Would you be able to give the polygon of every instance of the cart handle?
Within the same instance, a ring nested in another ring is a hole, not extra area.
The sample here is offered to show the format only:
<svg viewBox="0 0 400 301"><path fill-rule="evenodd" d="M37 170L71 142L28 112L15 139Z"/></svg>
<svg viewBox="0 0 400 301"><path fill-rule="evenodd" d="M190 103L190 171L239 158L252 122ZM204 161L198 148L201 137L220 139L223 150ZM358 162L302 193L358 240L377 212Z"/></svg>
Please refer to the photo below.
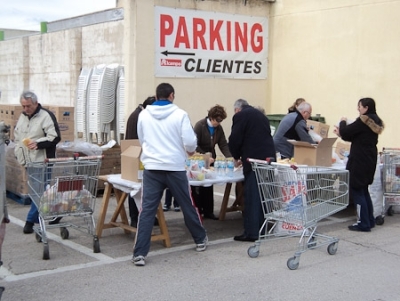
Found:
<svg viewBox="0 0 400 301"><path fill-rule="evenodd" d="M276 160L274 159L276 158L271 157L267 157L266 160L257 159L251 158L247 158L247 161L251 163L252 162L256 163L269 164L269 165Z"/></svg>
<svg viewBox="0 0 400 301"><path fill-rule="evenodd" d="M81 161L84 160L92 160L97 159L95 160L100 160L104 159L104 155L93 155L95 156L91 156L79 157L80 156L74 157L76 161L77 160Z"/></svg>
<svg viewBox="0 0 400 301"><path fill-rule="evenodd" d="M400 151L400 148L393 148L387 147L383 147L383 151Z"/></svg>
<svg viewBox="0 0 400 301"><path fill-rule="evenodd" d="M279 165L279 163L275 162L275 158L271 157L269 157L265 159L267 160L254 159L252 158L247 158L247 161L250 162L265 164L272 165ZM299 167L293 164L289 165L289 167L296 171Z"/></svg>
<svg viewBox="0 0 400 301"><path fill-rule="evenodd" d="M100 160L104 159L104 155L87 156L83 157L79 157L79 154L75 152L73 157L57 158L47 158L43 161L46 163L64 162L78 160L78 161L89 160Z"/></svg>

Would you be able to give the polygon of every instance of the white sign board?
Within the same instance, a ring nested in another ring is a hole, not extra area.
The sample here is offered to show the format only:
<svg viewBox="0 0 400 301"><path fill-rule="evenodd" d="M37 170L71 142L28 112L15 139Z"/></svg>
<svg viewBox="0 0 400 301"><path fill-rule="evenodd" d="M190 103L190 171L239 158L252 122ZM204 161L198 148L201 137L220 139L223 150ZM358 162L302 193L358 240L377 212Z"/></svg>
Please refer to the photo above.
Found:
<svg viewBox="0 0 400 301"><path fill-rule="evenodd" d="M156 6L155 11L155 77L191 77L214 78L261 79L266 79L267 75L268 40L268 19L264 17L254 17L195 10L178 9Z"/></svg>

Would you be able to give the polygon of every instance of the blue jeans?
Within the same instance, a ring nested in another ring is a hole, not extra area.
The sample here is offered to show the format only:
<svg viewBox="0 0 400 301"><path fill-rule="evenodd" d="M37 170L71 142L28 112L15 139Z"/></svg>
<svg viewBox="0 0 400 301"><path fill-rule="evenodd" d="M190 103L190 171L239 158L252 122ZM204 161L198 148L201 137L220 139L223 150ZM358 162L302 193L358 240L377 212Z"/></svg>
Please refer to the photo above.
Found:
<svg viewBox="0 0 400 301"><path fill-rule="evenodd" d="M39 223L39 214L38 209L35 204L35 202L38 204L40 203L40 199L43 194L46 190L46 185L49 184L49 180L51 179L52 165L49 165L45 170L41 167L32 167L27 170L30 172L30 184L32 187L32 194L36 201L31 200L31 206L26 219L27 222L35 223Z"/></svg>
<svg viewBox="0 0 400 301"><path fill-rule="evenodd" d="M264 221L264 216L261 204L260 196L257 183L256 177L254 171L250 171L244 175L244 209L243 213L244 227L244 235L248 237L254 238L258 238L260 229Z"/></svg>
<svg viewBox="0 0 400 301"><path fill-rule="evenodd" d="M193 239L196 244L202 243L206 236L206 232L202 224L201 218L197 210L191 197L191 193L186 171L172 171L150 170L144 170L142 185L142 208L139 214L139 219L136 236L136 242L134 248L134 256L147 256L150 248L151 236L155 215L164 191L168 187L171 191L172 195L178 199L184 218L185 224L191 234Z"/></svg>
<svg viewBox="0 0 400 301"><path fill-rule="evenodd" d="M39 213L37 208L34 202L32 200L31 205L31 206L26 219L27 222L36 223L40 222L39 221L38 216L39 218Z"/></svg>
<svg viewBox="0 0 400 301"><path fill-rule="evenodd" d="M358 222L357 226L362 230L369 230L375 226L374 210L371 198L369 193L368 186L360 188L356 188L350 187L350 195L353 200L357 210Z"/></svg>

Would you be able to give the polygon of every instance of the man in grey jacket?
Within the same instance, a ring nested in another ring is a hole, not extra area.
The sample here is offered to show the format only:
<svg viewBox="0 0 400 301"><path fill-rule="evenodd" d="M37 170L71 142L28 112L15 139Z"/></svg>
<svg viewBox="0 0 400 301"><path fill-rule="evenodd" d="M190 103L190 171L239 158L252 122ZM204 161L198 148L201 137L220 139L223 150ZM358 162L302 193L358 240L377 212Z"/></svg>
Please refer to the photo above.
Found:
<svg viewBox="0 0 400 301"><path fill-rule="evenodd" d="M275 150L280 153L282 158L292 158L294 154L294 145L287 141L289 139L299 141L303 141L308 142L312 144L316 143L309 134L308 131L306 120L310 118L312 112L312 108L310 104L306 102L302 102L297 108L294 112L288 114L281 120L273 138L275 146Z"/></svg>
<svg viewBox="0 0 400 301"><path fill-rule="evenodd" d="M61 139L59 127L55 115L48 110L43 108L38 101L36 94L30 91L24 91L21 95L20 100L23 110L18 120L14 133L16 146L15 147L15 154L19 163L24 166L32 162L42 162L47 158L55 158L57 144ZM32 201L30 210L27 216L26 223L23 230L25 234L33 233L33 227L34 223L38 223L39 214L36 205ZM57 223L60 219L56 219L53 223Z"/></svg>

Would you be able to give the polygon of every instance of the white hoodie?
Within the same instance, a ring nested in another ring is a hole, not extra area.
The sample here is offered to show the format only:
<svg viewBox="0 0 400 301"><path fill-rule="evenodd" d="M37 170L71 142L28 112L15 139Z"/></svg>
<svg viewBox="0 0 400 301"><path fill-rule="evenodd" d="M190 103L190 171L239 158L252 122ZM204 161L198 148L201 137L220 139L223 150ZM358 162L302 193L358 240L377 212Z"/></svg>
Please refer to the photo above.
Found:
<svg viewBox="0 0 400 301"><path fill-rule="evenodd" d="M189 118L187 113L172 103L167 105L149 105L139 114L137 132L142 148L141 160L146 170L185 171L185 163L187 156L186 151L191 152L195 151L197 144L197 139Z"/></svg>

